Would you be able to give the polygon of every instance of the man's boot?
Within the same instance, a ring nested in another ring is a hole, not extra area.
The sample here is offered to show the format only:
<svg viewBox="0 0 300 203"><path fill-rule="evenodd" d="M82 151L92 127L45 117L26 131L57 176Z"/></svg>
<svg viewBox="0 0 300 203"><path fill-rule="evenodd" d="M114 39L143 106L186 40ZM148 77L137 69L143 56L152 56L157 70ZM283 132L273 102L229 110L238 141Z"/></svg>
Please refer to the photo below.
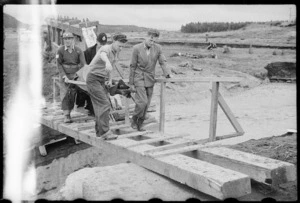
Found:
<svg viewBox="0 0 300 203"><path fill-rule="evenodd" d="M64 122L65 123L72 123L72 121L70 115L65 115Z"/></svg>
<svg viewBox="0 0 300 203"><path fill-rule="evenodd" d="M137 118L138 117L134 116L132 118L131 126L133 129L137 129Z"/></svg>
<svg viewBox="0 0 300 203"><path fill-rule="evenodd" d="M137 118L136 125L137 123L137 130L140 131L144 131L146 130L142 127L144 119L140 118Z"/></svg>

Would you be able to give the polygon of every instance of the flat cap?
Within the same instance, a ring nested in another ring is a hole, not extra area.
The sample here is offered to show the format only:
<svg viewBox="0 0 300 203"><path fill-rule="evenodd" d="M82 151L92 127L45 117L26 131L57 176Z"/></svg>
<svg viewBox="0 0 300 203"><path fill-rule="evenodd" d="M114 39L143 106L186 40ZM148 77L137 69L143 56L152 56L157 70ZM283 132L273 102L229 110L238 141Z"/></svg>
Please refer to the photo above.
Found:
<svg viewBox="0 0 300 203"><path fill-rule="evenodd" d="M75 36L70 32L64 32L63 34L63 38L72 38Z"/></svg>
<svg viewBox="0 0 300 203"><path fill-rule="evenodd" d="M154 29L150 29L149 31L148 29L148 35L152 35L156 37L159 37L160 33L158 30Z"/></svg>
<svg viewBox="0 0 300 203"><path fill-rule="evenodd" d="M104 33L100 33L97 37L97 41L101 44L106 44L107 40L107 35Z"/></svg>
<svg viewBox="0 0 300 203"><path fill-rule="evenodd" d="M113 35L113 40L115 41L119 41L123 43L127 42L128 40L127 41L127 36L124 34L121 33L117 33Z"/></svg>

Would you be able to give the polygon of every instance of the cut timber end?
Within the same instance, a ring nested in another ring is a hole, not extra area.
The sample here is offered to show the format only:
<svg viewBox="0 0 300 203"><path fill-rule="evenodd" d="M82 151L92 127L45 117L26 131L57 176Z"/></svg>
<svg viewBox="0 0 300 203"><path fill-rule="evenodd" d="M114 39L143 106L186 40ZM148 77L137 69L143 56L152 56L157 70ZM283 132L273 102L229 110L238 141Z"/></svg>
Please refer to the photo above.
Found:
<svg viewBox="0 0 300 203"><path fill-rule="evenodd" d="M268 184L270 184L275 187L279 184L288 182L296 180L296 168L294 164L289 163L252 154L224 147L213 147L209 148L205 148L199 149L196 156L201 160L214 164L246 174L250 176L254 180Z"/></svg>
<svg viewBox="0 0 300 203"><path fill-rule="evenodd" d="M161 170L162 174L166 175L182 183L184 183L203 192L218 198L222 200L228 198L235 198L243 196L251 193L250 177L244 174L217 166L206 162L195 159L182 155L174 155L170 156L164 157L157 159L170 165L171 171L166 168L162 171ZM180 170L188 171L185 174L181 173L180 174Z"/></svg>

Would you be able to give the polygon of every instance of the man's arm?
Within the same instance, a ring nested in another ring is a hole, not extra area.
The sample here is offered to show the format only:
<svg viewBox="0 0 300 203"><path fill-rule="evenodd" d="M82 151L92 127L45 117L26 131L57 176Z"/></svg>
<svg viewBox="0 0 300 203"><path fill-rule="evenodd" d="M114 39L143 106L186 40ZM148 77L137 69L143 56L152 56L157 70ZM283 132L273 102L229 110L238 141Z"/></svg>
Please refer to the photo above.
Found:
<svg viewBox="0 0 300 203"><path fill-rule="evenodd" d="M112 65L107 56L107 53L105 51L101 51L100 54L100 56L101 60L105 61L106 66L105 69L107 71L108 79L108 85L111 86L112 84L112 73L111 75L112 69Z"/></svg>
<svg viewBox="0 0 300 203"><path fill-rule="evenodd" d="M134 74L135 70L137 67L138 53L138 49L135 47L134 47L131 60L130 67L129 81L129 85L134 85Z"/></svg>
<svg viewBox="0 0 300 203"><path fill-rule="evenodd" d="M161 67L163 71L165 77L169 77L171 74L171 72L169 68L167 68L167 61L165 57L162 52L162 48L160 47L159 46L158 60Z"/></svg>
<svg viewBox="0 0 300 203"><path fill-rule="evenodd" d="M80 49L79 50L79 59L80 63L77 65L78 69L80 69L86 64L87 64L85 59L83 51Z"/></svg>
<svg viewBox="0 0 300 203"><path fill-rule="evenodd" d="M66 74L63 67L62 61L63 57L61 52L60 49L57 51L56 58L57 62L57 66L59 73L62 77L66 76Z"/></svg>

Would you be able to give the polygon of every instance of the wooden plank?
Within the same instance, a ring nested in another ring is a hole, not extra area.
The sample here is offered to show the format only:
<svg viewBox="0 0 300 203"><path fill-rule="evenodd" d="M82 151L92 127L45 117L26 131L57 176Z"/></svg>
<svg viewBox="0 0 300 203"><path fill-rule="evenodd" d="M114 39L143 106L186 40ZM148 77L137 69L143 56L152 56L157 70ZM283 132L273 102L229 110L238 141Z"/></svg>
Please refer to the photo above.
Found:
<svg viewBox="0 0 300 203"><path fill-rule="evenodd" d="M150 105L148 109L148 113L150 111L155 111L156 105L156 104L152 102L151 104L150 102ZM114 110L113 113L125 114L125 109L126 107L124 106L123 105L121 110ZM134 111L135 105L136 104L130 104L129 107L129 112L132 113Z"/></svg>
<svg viewBox="0 0 300 203"><path fill-rule="evenodd" d="M150 134L154 132L150 131L147 131L148 130L144 131L139 131L131 133L123 134L118 136L118 140L121 139L123 139L133 137L144 135Z"/></svg>
<svg viewBox="0 0 300 203"><path fill-rule="evenodd" d="M218 100L219 82L213 82L212 85L212 90L211 103L210 120L209 135L209 139L210 141L214 141L216 136L217 118Z"/></svg>
<svg viewBox="0 0 300 203"><path fill-rule="evenodd" d="M128 124L122 124L124 125L120 125L110 126L110 130L114 130L123 128L127 128L131 126Z"/></svg>
<svg viewBox="0 0 300 203"><path fill-rule="evenodd" d="M197 77L193 78L172 78L168 79L164 78L156 78L155 81L158 82L192 82L239 82L243 79L242 78L236 77Z"/></svg>
<svg viewBox="0 0 300 203"><path fill-rule="evenodd" d="M231 170L226 169L200 160L195 159L182 155L171 155L173 156L162 157L157 160L161 161L164 165L158 168L154 166L157 172L170 178L186 184L193 188L222 200L229 198L237 198L251 193L251 188L250 179L247 175Z"/></svg>
<svg viewBox="0 0 300 203"><path fill-rule="evenodd" d="M158 153L152 154L148 154L149 156L157 158L157 157L161 157L170 155L183 153L186 152L194 151L200 149L202 147L204 147L204 145L202 145L196 144L198 145L187 146L185 147L172 149L163 151Z"/></svg>
<svg viewBox="0 0 300 203"><path fill-rule="evenodd" d="M195 156L195 158L226 168L230 169L249 175L253 179L276 187L280 184L296 180L296 169L295 165L285 162L244 152L224 147L209 147L199 149Z"/></svg>
<svg viewBox="0 0 300 203"><path fill-rule="evenodd" d="M69 80L68 83L80 85L84 85L85 87L86 83L81 81Z"/></svg>
<svg viewBox="0 0 300 203"><path fill-rule="evenodd" d="M192 146L198 144L204 144L209 142L209 138L204 139L198 140L184 142L180 143L168 144L169 145L160 146L150 150L144 151L145 155L148 155L152 153L157 153L165 150L169 150L176 149L182 147ZM232 134L220 136L218 136L217 135L216 140L220 140L229 138L234 137L241 135L240 133L234 133Z"/></svg>
<svg viewBox="0 0 300 203"><path fill-rule="evenodd" d="M86 123L80 127L78 127L78 131L81 131L95 128L95 121L90 121L92 122L88 122Z"/></svg>
<svg viewBox="0 0 300 203"><path fill-rule="evenodd" d="M179 143L170 144L158 147L152 148L154 149L144 151L144 154L147 155L151 153L155 153L160 152L165 150L169 150L171 149L183 147L190 146L198 144L204 144L210 141L209 140L207 137L207 139L203 139L199 140L190 141Z"/></svg>
<svg viewBox="0 0 300 203"><path fill-rule="evenodd" d="M240 136L244 134L245 133L239 132L235 133L229 134L228 135L218 136L215 137L217 141L218 140L226 139L230 138Z"/></svg>
<svg viewBox="0 0 300 203"><path fill-rule="evenodd" d="M125 124L130 125L129 114L129 98L124 97L126 98L124 98L125 102L124 101L125 105Z"/></svg>
<svg viewBox="0 0 300 203"><path fill-rule="evenodd" d="M138 143L127 146L127 148L134 147L145 144L148 144L156 142L163 141L171 139L178 138L185 136L187 136L190 134L180 134L182 135L168 136L161 136L157 138L147 139L148 140L139 141Z"/></svg>
<svg viewBox="0 0 300 203"><path fill-rule="evenodd" d="M162 135L164 133L165 121L165 92L166 84L165 82L161 82L161 86L160 103L160 114L159 127L159 131Z"/></svg>
<svg viewBox="0 0 300 203"><path fill-rule="evenodd" d="M223 111L234 128L237 132L242 132L240 133L244 134L244 131L237 120L229 107L220 93L218 93L218 102L220 106Z"/></svg>

